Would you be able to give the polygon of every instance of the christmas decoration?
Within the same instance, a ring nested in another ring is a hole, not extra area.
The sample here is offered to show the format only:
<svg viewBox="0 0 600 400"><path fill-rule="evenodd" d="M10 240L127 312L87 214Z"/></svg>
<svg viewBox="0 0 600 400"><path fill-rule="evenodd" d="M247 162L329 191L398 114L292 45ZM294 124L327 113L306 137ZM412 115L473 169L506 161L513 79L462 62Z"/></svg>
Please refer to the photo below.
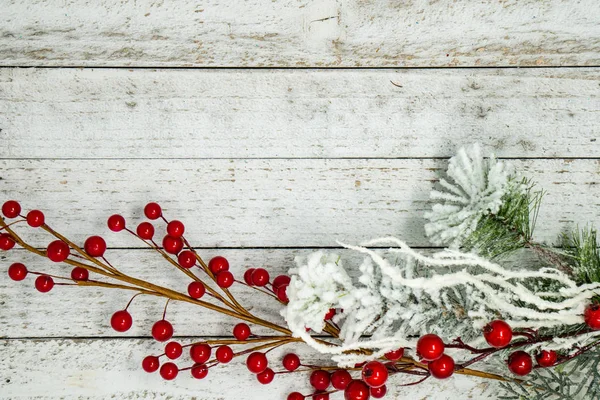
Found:
<svg viewBox="0 0 600 400"><path fill-rule="evenodd" d="M380 399L399 386L421 384L430 378L449 379L456 373L498 381L505 398L600 398L600 254L594 228L586 228L561 236L559 248L534 242L533 232L542 196L532 182L520 176L510 165L491 156L484 158L478 145L460 149L431 193L432 206L426 217L425 231L433 243L447 248L434 254L422 254L399 239L391 237L372 240L359 246L339 244L365 256L358 268L347 268L339 255L322 251L298 259L287 275L272 276L262 267L248 268L240 278L233 275L227 258L219 255L206 262L187 239L185 226L180 220L171 220L158 203L147 203L143 214L149 219L134 226L119 214L108 217L108 230L135 236L188 278L184 293L128 274L107 260L107 243L103 236L91 235L81 245L52 229L41 210L23 211L18 201L8 200L2 206L0 222L0 250L9 251L16 246L72 269L68 275L53 270L42 272L15 259L7 268L9 278L24 285L33 276L33 285L40 293L59 292L71 285L123 290L134 294L127 305L106 318L116 332L127 332L137 320L127 309L138 294L156 296L166 300L162 313L148 329L157 344L157 352L140 359L142 370L167 380L180 379L183 372L195 379L206 379L214 367L243 359L250 374L255 374L258 384L268 385L284 373L306 374L306 386L285 395L288 400L329 399L331 394L341 392L346 400ZM181 343L172 339L176 329L167 316L169 301L189 303L231 317L233 338ZM261 303L268 299L284 320L272 321L253 314L251 305L241 304L234 295L239 284L253 288ZM303 342L331 360L321 365L304 364L292 348ZM531 251L539 258L537 266L524 268L507 256L522 248ZM50 235L47 243L33 245L19 231L23 223ZM269 352L285 345L291 349L281 360L274 360ZM272 331L272 336L254 335L255 326ZM348 272L352 269L359 271L358 278Z"/></svg>

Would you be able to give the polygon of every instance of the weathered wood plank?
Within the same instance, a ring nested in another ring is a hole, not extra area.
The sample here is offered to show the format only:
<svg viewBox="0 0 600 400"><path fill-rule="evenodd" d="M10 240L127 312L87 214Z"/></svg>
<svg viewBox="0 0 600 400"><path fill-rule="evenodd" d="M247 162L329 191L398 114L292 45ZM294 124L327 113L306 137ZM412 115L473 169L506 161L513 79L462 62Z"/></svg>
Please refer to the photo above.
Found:
<svg viewBox="0 0 600 400"><path fill-rule="evenodd" d="M12 253L0 253L0 337L10 338L53 337L97 337L150 336L151 325L162 316L164 300L148 296L136 298L129 309L135 321L131 330L124 334L112 331L109 322L112 313L125 307L133 293L111 289L56 286L49 294L38 293L34 288L34 275L21 282L12 282L6 275L7 267L14 262L22 262L32 270L68 277L71 268L63 264L58 265L19 249ZM108 251L107 257L111 263L127 274L183 292L190 281L153 251L134 249L116 249ZM294 258L312 253L315 249L200 249L200 254L208 260L215 255L221 254L228 258L233 273L240 281L245 270L250 267L265 267L273 277L286 272L295 265ZM176 336L229 336L236 321L229 317L185 303L169 303L168 319L174 324ZM235 284L232 289L237 298L254 313L285 327L285 323L279 315L280 305L270 298L241 284ZM343 249L331 249L326 251L340 254L349 273L356 276L363 256ZM522 252L508 259L508 265L517 265L521 268L539 264L539 260L532 254ZM254 333L272 335L273 331L252 326ZM423 249L426 254L433 250Z"/></svg>
<svg viewBox="0 0 600 400"><path fill-rule="evenodd" d="M116 398L125 399L181 399L216 400L241 398L250 399L283 399L292 391L300 391L306 394L311 393L306 373L277 375L272 383L266 386L259 384L240 359L212 369L204 380L195 380L184 370L174 381L163 381L157 373L147 374L140 367L141 360L148 354L158 354L163 350L155 341L140 339L122 340L84 340L54 339L50 340L0 340L0 355L3 361L0 365L0 394L3 398L70 399L99 399ZM431 380L424 384L410 387L391 387L385 399L421 399L433 395L440 400L468 400L488 398L494 384L483 379L455 376L446 380ZM305 346L301 345L293 348L305 363L332 365ZM276 371L282 370L279 364L283 354L293 349L289 346L272 351L270 361ZM176 363L182 368L192 364L183 356ZM397 384L407 382L396 376L389 381ZM339 399L339 395L333 395L331 399ZM184 344L192 341L183 339Z"/></svg>
<svg viewBox="0 0 600 400"><path fill-rule="evenodd" d="M144 203L151 200L161 202L169 219L182 219L187 225L186 233L194 245L204 247L320 247L335 246L335 240L357 243L374 237L397 235L416 247L429 245L424 235L422 213L429 209L428 197L439 172L446 169L448 160L414 159L357 159L323 160L297 160L0 160L0 198L21 200L25 209L38 208L45 210L50 224L80 242L93 233L107 233L106 218L113 213L122 213L129 218L132 227L139 222ZM538 239L553 242L564 228L599 220L600 210L599 160L513 160L516 168L537 182L547 193L539 218ZM110 246L124 247L139 246L139 242L124 234L108 236ZM45 246L48 239L41 231L28 229L33 241Z"/></svg>
<svg viewBox="0 0 600 400"><path fill-rule="evenodd" d="M260 71L118 70L0 69L0 158L277 158L396 157L446 157L454 154L457 144L478 141L506 157L600 157L600 147L596 141L600 131L600 69L516 70L388 71Z"/></svg>
<svg viewBox="0 0 600 400"><path fill-rule="evenodd" d="M232 4L217 0L195 3L173 4L144 0L133 3L114 0L67 2L37 1L32 4L11 0L3 3L0 37L0 65L44 66L87 66L318 67L371 67L540 66L599 65L600 28L597 22L600 6L595 0L572 2L553 0L540 3L536 0L463 2L448 0L434 1L376 2L327 0L316 2L256 0Z"/></svg>

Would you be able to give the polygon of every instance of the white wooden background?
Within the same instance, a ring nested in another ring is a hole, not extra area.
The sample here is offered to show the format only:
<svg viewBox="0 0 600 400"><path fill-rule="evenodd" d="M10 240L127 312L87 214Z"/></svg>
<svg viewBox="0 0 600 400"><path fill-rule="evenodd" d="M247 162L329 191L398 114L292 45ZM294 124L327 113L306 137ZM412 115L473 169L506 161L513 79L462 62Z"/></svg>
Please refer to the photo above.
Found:
<svg viewBox="0 0 600 400"><path fill-rule="evenodd" d="M428 247L422 227L428 191L457 146L475 141L513 161L547 191L537 238L551 242L564 228L599 220L600 206L600 3L596 0L486 0L474 2L423 0L400 1L282 0L223 1L101 0L0 0L0 202L14 197L27 209L42 208L51 224L79 242L91 234L103 233L109 241L109 257L130 273L178 287L186 283L162 261L123 234L110 234L105 226L106 216L119 211L137 222L146 201L160 201L170 217L183 219L193 242L207 258L219 253L229 258L238 276L249 266L265 266L273 272L284 272L298 255L336 246L335 239L356 242L382 235L397 235L415 246ZM36 293L31 280L15 284L5 276L0 279L0 398L281 399L294 388L308 394L307 376L278 376L272 385L261 387L239 361L212 371L208 380L196 381L184 374L172 383L145 373L139 367L142 356L161 352L161 346L149 339L150 326L161 312L162 303L140 298L131 305L136 324L127 334L117 334L108 327L110 314L125 305L129 294L58 287L48 294ZM455 377L446 381L392 390L386 398L472 399L493 397L485 381ZM184 344L199 336L228 336L233 321L180 304L171 304L169 313ZM40 269L54 267L19 250L0 255L2 270L17 259ZM237 290L246 303L258 302L253 292ZM48 239L33 233L29 237L42 247ZM299 349L308 361L316 358L307 348ZM255 309L270 313L259 302Z"/></svg>

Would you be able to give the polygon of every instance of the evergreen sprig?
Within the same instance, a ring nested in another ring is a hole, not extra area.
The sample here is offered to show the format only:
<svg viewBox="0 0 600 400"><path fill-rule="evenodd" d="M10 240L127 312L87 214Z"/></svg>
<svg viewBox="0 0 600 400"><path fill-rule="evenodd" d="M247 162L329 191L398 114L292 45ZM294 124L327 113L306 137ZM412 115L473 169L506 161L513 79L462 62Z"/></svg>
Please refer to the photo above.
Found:
<svg viewBox="0 0 600 400"><path fill-rule="evenodd" d="M587 226L581 229L578 228L570 233L563 234L562 239L562 245L564 249L564 253L569 256L573 269L573 273L576 279L582 284L589 283L600 282L600 252L598 246L596 229Z"/></svg>

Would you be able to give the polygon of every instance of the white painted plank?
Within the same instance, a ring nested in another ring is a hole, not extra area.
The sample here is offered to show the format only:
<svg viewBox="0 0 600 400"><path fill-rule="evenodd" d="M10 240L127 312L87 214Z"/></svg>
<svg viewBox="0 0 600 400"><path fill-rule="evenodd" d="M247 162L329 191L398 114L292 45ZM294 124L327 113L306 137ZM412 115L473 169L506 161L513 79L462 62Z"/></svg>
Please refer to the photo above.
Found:
<svg viewBox="0 0 600 400"><path fill-rule="evenodd" d="M46 212L48 222L78 242L95 233L107 233L106 218L113 213L123 213L134 227L140 220L143 207L148 201L157 201L163 205L168 218L182 220L187 226L187 236L194 245L204 247L334 247L337 239L355 244L379 236L396 235L416 246L429 245L424 235L422 214L430 208L428 197L439 172L447 168L447 160L415 159L357 159L323 160L302 159L295 160L0 160L0 198L21 200L25 209L39 208ZM539 217L538 239L553 242L565 228L596 221L600 215L600 186L598 182L599 160L535 160L514 160L515 167L548 192ZM124 234L108 235L109 245L119 247L139 246L139 242ZM29 229L33 242L45 246L49 239L42 231Z"/></svg>
<svg viewBox="0 0 600 400"><path fill-rule="evenodd" d="M109 398L130 399L194 399L203 400L242 399L254 400L271 399L285 399L288 393L295 390L310 394L307 373L277 375L272 384L263 387L247 369L243 361L235 360L228 364L211 369L206 379L198 381L192 378L187 371L182 373L173 381L163 381L157 373L148 374L141 370L140 362L147 354L160 354L161 346L150 340L139 339L125 340L84 340L55 339L51 340L0 340L0 356L3 361L0 365L0 397L6 399L25 398L48 399L105 399ZM488 398L495 385L489 381L461 376L455 376L445 380L432 380L417 386L390 388L386 400L433 398L437 400L470 400ZM325 358L316 358L314 352L301 345L296 347L287 346L270 353L270 363L277 365L285 353L294 348L304 362L325 364ZM401 383L403 377L392 377L389 382ZM338 394L330 396L332 400L341 400L343 396ZM178 361L180 366L189 366L188 360ZM283 370L278 365L275 370Z"/></svg>
<svg viewBox="0 0 600 400"><path fill-rule="evenodd" d="M600 147L596 141L600 131L600 69L487 70L315 71L260 71L120 70L2 69L0 73L0 158L241 158L432 157L446 157L454 154L457 145L478 141L506 157L600 157Z"/></svg>
<svg viewBox="0 0 600 400"><path fill-rule="evenodd" d="M15 262L22 262L32 270L68 277L71 269L66 265L58 265L22 250L0 254L0 337L10 338L79 337L95 337L150 336L151 325L162 316L164 300L148 296L137 297L129 308L135 321L131 330L124 334L113 331L108 324L112 313L125 307L133 292L110 289L98 289L87 287L56 286L50 293L42 294L34 289L34 275L21 282L12 282L6 274L9 265ZM180 291L184 293L190 280L151 250L116 249L107 251L107 257L111 263L127 274ZM248 267L265 267L273 277L286 272L295 265L294 258L312 253L315 249L202 249L198 252L207 260L219 253L229 259L234 276L240 280ZM175 327L175 336L230 336L236 321L230 317L185 303L170 303L168 317ZM285 323L279 315L280 305L270 298L243 285L235 284L231 290L241 303L259 316L285 327ZM329 249L341 255L350 274L357 275L363 256L356 253L340 249ZM540 265L536 256L522 252L509 259L509 264L525 268L531 265ZM254 333L273 335L274 331L252 326ZM432 250L423 249L426 254Z"/></svg>
<svg viewBox="0 0 600 400"><path fill-rule="evenodd" d="M571 2L551 0L457 2L450 0L435 1L419 0L398 2L325 0L316 2L256 0L234 3L212 0L198 4L190 2L167 3L142 0L134 3L115 0L64 2L48 0L33 3L12 0L3 2L0 33L0 65L49 66L169 66L326 67L521 66L599 65L600 27L596 18L600 13L599 3L594 0Z"/></svg>

